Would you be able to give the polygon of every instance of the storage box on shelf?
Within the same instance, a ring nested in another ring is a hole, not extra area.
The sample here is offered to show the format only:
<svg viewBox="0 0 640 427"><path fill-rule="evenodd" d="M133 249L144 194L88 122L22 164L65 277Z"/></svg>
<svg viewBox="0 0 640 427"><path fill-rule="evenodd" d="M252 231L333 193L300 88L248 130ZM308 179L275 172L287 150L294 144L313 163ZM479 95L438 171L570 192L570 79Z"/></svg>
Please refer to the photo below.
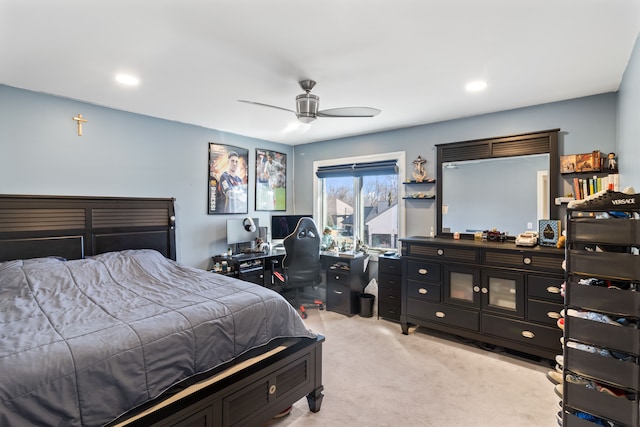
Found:
<svg viewBox="0 0 640 427"><path fill-rule="evenodd" d="M560 339L562 332L555 325L562 308L561 285L564 279L562 269L563 251L549 247L520 248L512 242L485 242L439 238L410 237L402 239L403 282L402 288L401 323L403 333L408 333L408 324L415 324L542 357L552 359L561 351Z"/></svg>
<svg viewBox="0 0 640 427"><path fill-rule="evenodd" d="M640 245L640 205L632 204L623 211L613 205L593 209L574 207L567 210L567 291L565 305L566 314L576 309L575 315L567 315L565 321L564 376L576 375L598 386L623 395L617 396L577 383L565 381L563 387L563 426L594 426L580 417L581 413L590 414L602 420L624 426L640 426L639 402L640 398L640 330L637 325L640 318L640 292L636 289L640 279L640 257L637 252ZM607 323L602 319L625 320L617 324ZM596 353L583 350L597 348Z"/></svg>

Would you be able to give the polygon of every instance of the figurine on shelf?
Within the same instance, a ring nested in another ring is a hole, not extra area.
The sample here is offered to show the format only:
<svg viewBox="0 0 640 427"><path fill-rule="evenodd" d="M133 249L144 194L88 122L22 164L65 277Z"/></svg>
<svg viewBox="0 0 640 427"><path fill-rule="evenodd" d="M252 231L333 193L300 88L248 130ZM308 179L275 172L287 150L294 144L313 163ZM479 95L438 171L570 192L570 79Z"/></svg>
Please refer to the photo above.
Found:
<svg viewBox="0 0 640 427"><path fill-rule="evenodd" d="M412 175L416 182L423 182L427 175L425 170L424 165L427 161L424 159L419 155L413 162L414 167L414 171Z"/></svg>

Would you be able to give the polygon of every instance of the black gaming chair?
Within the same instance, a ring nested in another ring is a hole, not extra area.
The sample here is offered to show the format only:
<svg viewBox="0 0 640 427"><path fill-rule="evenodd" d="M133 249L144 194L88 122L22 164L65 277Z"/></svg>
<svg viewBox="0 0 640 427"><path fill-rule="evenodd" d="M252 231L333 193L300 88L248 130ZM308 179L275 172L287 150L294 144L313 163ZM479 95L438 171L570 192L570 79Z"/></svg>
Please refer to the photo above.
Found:
<svg viewBox="0 0 640 427"><path fill-rule="evenodd" d="M321 238L316 225L312 218L305 217L300 219L293 233L286 237L283 242L286 254L282 262L284 277L284 291L295 291L293 306L300 309L302 318L306 318L305 307L315 307L324 308L322 301L314 299L312 303L302 303L301 298L301 289L308 286L317 287L322 281L320 258L320 242Z"/></svg>

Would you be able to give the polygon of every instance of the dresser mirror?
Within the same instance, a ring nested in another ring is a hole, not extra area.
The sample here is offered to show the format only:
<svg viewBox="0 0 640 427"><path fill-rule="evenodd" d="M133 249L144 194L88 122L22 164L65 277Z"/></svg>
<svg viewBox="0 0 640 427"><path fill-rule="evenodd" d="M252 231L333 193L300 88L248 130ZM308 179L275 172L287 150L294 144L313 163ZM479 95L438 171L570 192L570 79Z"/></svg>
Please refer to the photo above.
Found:
<svg viewBox="0 0 640 427"><path fill-rule="evenodd" d="M466 238L472 238L475 231L496 229L514 236L528 229L537 231L539 219L557 219L557 208L554 201L557 196L559 172L557 145L558 129L533 133L436 145L437 151L437 236L447 236L457 232Z"/></svg>

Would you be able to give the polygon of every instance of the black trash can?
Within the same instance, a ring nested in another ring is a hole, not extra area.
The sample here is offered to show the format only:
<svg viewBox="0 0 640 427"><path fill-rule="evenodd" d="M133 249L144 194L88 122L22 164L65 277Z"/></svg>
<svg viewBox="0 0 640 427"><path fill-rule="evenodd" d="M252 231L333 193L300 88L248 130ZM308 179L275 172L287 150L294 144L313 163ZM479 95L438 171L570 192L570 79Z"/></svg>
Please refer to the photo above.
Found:
<svg viewBox="0 0 640 427"><path fill-rule="evenodd" d="M359 298L360 308L360 313L359 313L361 317L373 317L373 308L375 300L375 295L367 293L358 293Z"/></svg>

